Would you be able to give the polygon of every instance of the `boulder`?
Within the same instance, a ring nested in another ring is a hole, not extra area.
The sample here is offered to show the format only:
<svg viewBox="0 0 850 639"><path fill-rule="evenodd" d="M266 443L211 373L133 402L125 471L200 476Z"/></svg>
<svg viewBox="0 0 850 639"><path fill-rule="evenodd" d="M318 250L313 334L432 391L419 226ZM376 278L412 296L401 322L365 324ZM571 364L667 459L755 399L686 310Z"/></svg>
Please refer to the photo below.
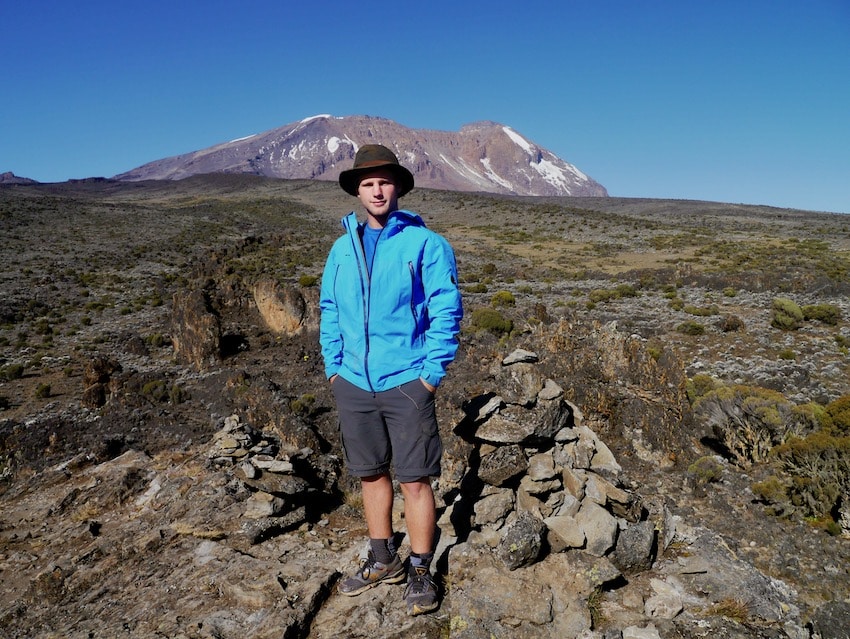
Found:
<svg viewBox="0 0 850 639"><path fill-rule="evenodd" d="M536 561L540 555L545 528L542 521L527 513L520 513L514 522L508 526L502 538L499 550L499 554L507 567L512 571Z"/></svg>
<svg viewBox="0 0 850 639"><path fill-rule="evenodd" d="M282 335L296 335L306 328L314 328L312 307L305 298L304 289L299 289L292 286L282 286L272 279L262 279L254 286L252 291L254 300L258 310L265 324L272 332Z"/></svg>
<svg viewBox="0 0 850 639"><path fill-rule="evenodd" d="M176 292L173 297L171 328L171 335L175 356L179 362L190 364L199 370L204 370L220 358L222 333L219 315L212 307L209 297L203 290L196 290Z"/></svg>

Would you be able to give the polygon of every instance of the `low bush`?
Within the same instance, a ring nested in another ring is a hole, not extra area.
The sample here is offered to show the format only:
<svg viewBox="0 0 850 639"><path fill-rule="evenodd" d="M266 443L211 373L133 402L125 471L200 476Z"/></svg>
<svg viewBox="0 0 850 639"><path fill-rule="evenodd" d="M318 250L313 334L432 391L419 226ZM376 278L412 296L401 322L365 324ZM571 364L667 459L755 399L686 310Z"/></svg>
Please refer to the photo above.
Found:
<svg viewBox="0 0 850 639"><path fill-rule="evenodd" d="M502 290L497 292L492 296L491 301L492 306L497 308L500 307L514 307L516 302L514 295L510 291Z"/></svg>
<svg viewBox="0 0 850 639"><path fill-rule="evenodd" d="M838 504L841 496L850 492L850 436L835 436L824 430L820 430L802 438L796 437L777 447L775 454L781 466L791 479L785 487L786 492L793 506L807 516L814 517L822 517L829 516Z"/></svg>
<svg viewBox="0 0 850 639"><path fill-rule="evenodd" d="M808 321L815 320L830 325L837 325L842 315L840 308L831 304L816 304L814 305L805 305L801 308L804 319Z"/></svg>
<svg viewBox="0 0 850 639"><path fill-rule="evenodd" d="M795 330L799 328L804 319L803 310L794 302L786 298L777 298L773 300L771 326L783 330Z"/></svg>
<svg viewBox="0 0 850 639"><path fill-rule="evenodd" d="M697 399L694 405L694 414L710 428L716 440L736 463L747 468L752 462L764 462L773 448L786 442L791 436L803 434L812 428L813 413L796 409L795 405L778 392L764 388L744 385L720 386Z"/></svg>
<svg viewBox="0 0 850 639"><path fill-rule="evenodd" d="M303 394L299 397L291 400L290 405L290 410L295 414L304 417L309 417L313 412L316 401L316 396L312 394Z"/></svg>
<svg viewBox="0 0 850 639"><path fill-rule="evenodd" d="M735 332L743 330L745 327L744 321L739 317L735 315L724 315L716 324L717 328L723 332Z"/></svg>
<svg viewBox="0 0 850 639"><path fill-rule="evenodd" d="M785 348L780 351L778 355L779 359L792 361L796 360L796 355L792 348Z"/></svg>
<svg viewBox="0 0 850 639"><path fill-rule="evenodd" d="M824 410L829 419L828 431L837 436L850 436L850 395L845 395L827 404Z"/></svg>
<svg viewBox="0 0 850 639"><path fill-rule="evenodd" d="M170 394L166 382L163 380L153 380L144 384L141 389L141 394L156 402L164 403L170 399Z"/></svg>
<svg viewBox="0 0 850 639"><path fill-rule="evenodd" d="M637 289L632 284L622 283L611 289L592 289L588 295L589 301L592 304L628 297L636 297L638 293Z"/></svg>
<svg viewBox="0 0 850 639"><path fill-rule="evenodd" d="M1 368L0 369L0 378L6 381L10 381L22 378L24 373L24 366L20 364L10 364Z"/></svg>
<svg viewBox="0 0 850 639"><path fill-rule="evenodd" d="M318 277L314 275L305 275L300 275L298 282L300 287L305 288L314 287L318 281Z"/></svg>
<svg viewBox="0 0 850 639"><path fill-rule="evenodd" d="M504 318L499 311L489 308L476 308L471 315L471 323L473 330L480 331L487 331L499 335L510 333L513 329L513 323L510 319Z"/></svg>
<svg viewBox="0 0 850 639"><path fill-rule="evenodd" d="M722 476L723 466L714 456L706 456L696 460L688 468L688 472L695 480L699 484L703 485L719 481Z"/></svg>
<svg viewBox="0 0 850 639"><path fill-rule="evenodd" d="M700 307L692 305L685 305L681 310L691 315L706 317L719 314L718 306L714 305L707 307Z"/></svg>
<svg viewBox="0 0 850 639"><path fill-rule="evenodd" d="M676 327L676 331L687 335L696 336L703 335L705 332L705 326L695 321L687 321L680 324Z"/></svg>
<svg viewBox="0 0 850 639"><path fill-rule="evenodd" d="M779 477L773 475L763 481L753 484L752 489L755 495L762 501L771 505L774 515L783 515L793 510L788 497L786 485Z"/></svg>
<svg viewBox="0 0 850 639"><path fill-rule="evenodd" d="M678 297L674 297L669 300L668 306L673 310L679 311L683 309L685 305L683 300Z"/></svg>
<svg viewBox="0 0 850 639"><path fill-rule="evenodd" d="M686 382L686 391L689 402L693 405L697 400L722 385L708 374L696 374Z"/></svg>

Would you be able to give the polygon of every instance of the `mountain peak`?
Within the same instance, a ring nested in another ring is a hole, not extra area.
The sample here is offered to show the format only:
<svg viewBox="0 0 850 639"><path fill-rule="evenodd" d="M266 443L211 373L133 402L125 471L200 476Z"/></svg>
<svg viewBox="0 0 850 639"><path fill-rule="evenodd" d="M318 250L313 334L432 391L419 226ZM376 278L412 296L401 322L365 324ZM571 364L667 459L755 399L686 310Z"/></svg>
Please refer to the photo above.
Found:
<svg viewBox="0 0 850 639"><path fill-rule="evenodd" d="M12 172L8 171L6 172L0 173L0 184L39 184L36 180L24 177L17 176Z"/></svg>
<svg viewBox="0 0 850 639"><path fill-rule="evenodd" d="M155 161L115 176L118 180L179 179L202 173L245 173L287 179L337 180L340 172L351 166L356 151L364 144L380 143L394 150L401 162L412 171L418 187L447 190L537 196L607 196L606 189L577 168L529 140L511 127L493 121L482 121L465 124L456 132L409 128L386 118L364 115L338 117L320 113L272 130L220 144L201 150Z"/></svg>

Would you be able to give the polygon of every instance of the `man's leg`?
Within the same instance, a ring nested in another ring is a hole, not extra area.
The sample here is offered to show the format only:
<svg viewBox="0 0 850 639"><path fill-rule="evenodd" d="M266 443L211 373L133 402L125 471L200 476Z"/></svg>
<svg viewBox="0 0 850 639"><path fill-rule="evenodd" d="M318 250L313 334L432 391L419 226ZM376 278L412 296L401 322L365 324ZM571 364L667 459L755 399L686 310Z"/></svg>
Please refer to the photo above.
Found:
<svg viewBox="0 0 850 639"><path fill-rule="evenodd" d="M388 473L361 478L363 505L370 541L370 549L367 560L354 575L343 580L339 586L340 593L350 596L358 594L380 583L397 583L404 580L404 567L399 557L387 542L393 543L392 517L393 487Z"/></svg>
<svg viewBox="0 0 850 639"><path fill-rule="evenodd" d="M361 478L363 505L369 537L373 539L389 539L393 533L392 528L392 520L393 488L391 480L387 473Z"/></svg>
<svg viewBox="0 0 850 639"><path fill-rule="evenodd" d="M433 551L436 522L436 509L434 497L429 478L422 478L412 482L404 482L400 484L405 503L405 516L412 552L419 554L425 554Z"/></svg>
<svg viewBox="0 0 850 639"><path fill-rule="evenodd" d="M430 571L430 565L434 555L434 540L436 528L436 510L434 497L429 478L425 477L415 481L401 483L402 492L405 498L405 514L411 546L408 586L405 591L405 599L409 614L416 615L436 609L439 605L437 588Z"/></svg>

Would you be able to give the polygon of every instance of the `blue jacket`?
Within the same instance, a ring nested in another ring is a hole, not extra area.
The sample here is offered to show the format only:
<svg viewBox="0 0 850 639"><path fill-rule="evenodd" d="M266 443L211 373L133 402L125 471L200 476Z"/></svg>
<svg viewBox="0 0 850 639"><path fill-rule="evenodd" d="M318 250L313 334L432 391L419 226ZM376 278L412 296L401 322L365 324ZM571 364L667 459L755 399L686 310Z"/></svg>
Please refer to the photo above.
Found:
<svg viewBox="0 0 850 639"><path fill-rule="evenodd" d="M356 216L353 212L341 220L346 234L336 240L329 254L323 274L320 299L321 314L320 341L327 378L337 374L365 391L378 392L421 378L435 386L439 385L458 348L457 336L462 316L462 308L454 253L445 238L426 228L419 215L399 209L391 214L377 241L371 274L367 270Z"/></svg>

